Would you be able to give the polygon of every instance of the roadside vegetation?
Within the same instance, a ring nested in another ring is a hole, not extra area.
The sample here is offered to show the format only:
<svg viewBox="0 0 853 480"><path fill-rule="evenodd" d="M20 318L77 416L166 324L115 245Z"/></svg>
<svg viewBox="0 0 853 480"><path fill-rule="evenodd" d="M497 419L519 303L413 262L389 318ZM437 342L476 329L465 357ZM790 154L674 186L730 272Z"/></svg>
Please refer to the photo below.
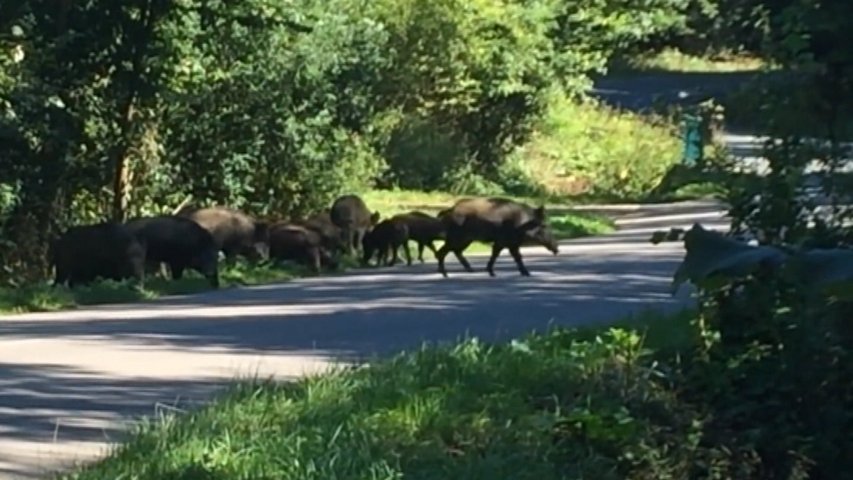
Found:
<svg viewBox="0 0 853 480"><path fill-rule="evenodd" d="M713 73L754 72L773 67L767 64L767 60L756 54L745 52L740 53L732 52L717 52L709 54L690 54L673 47L666 47L658 51L637 53L626 57L616 58L609 66L609 72L616 74L629 73L673 72L696 73Z"/></svg>
<svg viewBox="0 0 853 480"><path fill-rule="evenodd" d="M643 7L545 0L530 4L478 2L465 9L460 2L382 1L362 9L350 0L281 2L254 0L241 6L192 1L179 3L139 0L114 9L110 2L70 3L59 10L33 1L2 5L0 18L0 309L25 310L149 297L201 288L192 280L168 284L152 277L144 292L108 283L53 295L45 286L52 273L46 257L49 243L70 226L175 212L181 205L225 205L263 219L287 219L324 211L337 195L355 192L392 198L400 191L442 197L444 204L466 195L504 195L559 206L554 220L560 236L570 237L607 231L607 220L571 214L563 182L544 171L537 144L557 145L542 135L589 146L584 122L593 122L594 136L605 140L583 169L577 152L559 157L560 169L577 168L584 188L604 192L615 183L609 178L621 156L631 160L631 183L612 193L639 195L656 181L677 152L668 150L676 142L665 128L647 127L646 119L598 109L584 100L590 77L616 52L678 24L676 0L656 0ZM299 275L293 271L240 265L226 270L228 284L249 284ZM639 30L624 18L634 13L651 19ZM387 215L401 205L395 201L370 206ZM590 16L601 20L600 28L585 21ZM622 146L618 137L633 138ZM647 146L663 142L659 151Z"/></svg>
<svg viewBox="0 0 853 480"><path fill-rule="evenodd" d="M669 317L654 313L597 329L571 330L555 329L495 346L467 338L453 345L432 346L287 384L245 380L204 409L148 422L105 460L62 476L69 479L159 478L206 479L247 478L414 478L779 479L840 479L853 468L851 426L853 422L853 334L853 258L849 185L838 182L836 172L852 154L837 134L844 126L842 111L853 99L849 87L850 43L830 41L842 37L853 5L843 0L806 5L801 2L747 2L749 8L733 9L727 0L695 0L689 13L637 42L636 51L659 51L660 44L685 51L747 51L803 76L800 90L771 89L752 99L767 116L767 131L776 138L763 152L772 167L766 176L744 175L723 160L709 167L725 188L718 192L731 206L732 232L723 235L700 228L659 232L651 240L683 242L685 255L673 278L673 289L691 284L698 299L697 309ZM420 194L411 190L442 190L450 192L503 185L500 174L530 165L555 165L581 157L556 150L542 132L579 142L591 132L573 127L547 130L575 108L595 119L600 110L575 101L549 104L546 115L531 117L531 136L513 146L497 170L481 169L469 163L449 176L388 175L382 180L402 189L400 206L437 203L445 194ZM818 214L814 203L802 193L808 159L821 159L828 170L810 176L834 202ZM665 139L652 145L631 137L648 155L667 151ZM585 144L595 161L604 157L594 147L611 141L605 138ZM599 178L585 170L587 183L614 181L605 173ZM821 133L826 145L803 142L803 137ZM386 171L397 173L433 165L419 163ZM414 137L440 145L445 136ZM422 141L409 151L425 155ZM639 178L637 192L653 183ZM816 123L802 129L803 117ZM376 202L388 193L371 193ZM528 169L530 179L542 167ZM797 110L773 107L796 104Z"/></svg>
<svg viewBox="0 0 853 480"><path fill-rule="evenodd" d="M586 200L595 199L630 201L645 198L657 187L668 170L680 161L683 149L677 124L662 116L646 116L617 110L590 99L582 102L572 102L563 97L557 97L550 101L544 117L538 124L530 140L516 149L509 158L512 164L524 166L532 177L549 192Z"/></svg>

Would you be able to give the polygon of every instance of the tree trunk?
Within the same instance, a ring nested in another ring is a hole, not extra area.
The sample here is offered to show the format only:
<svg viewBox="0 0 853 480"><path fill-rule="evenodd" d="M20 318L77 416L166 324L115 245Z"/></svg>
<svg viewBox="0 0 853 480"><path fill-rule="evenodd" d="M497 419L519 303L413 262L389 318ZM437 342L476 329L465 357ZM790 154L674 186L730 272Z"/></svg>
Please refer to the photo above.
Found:
<svg viewBox="0 0 853 480"><path fill-rule="evenodd" d="M117 222L123 222L126 218L128 200L130 193L130 172L128 158L128 152L130 148L131 137L130 132L132 127L133 117L133 107L135 95L131 94L128 99L126 104L123 109L121 131L121 136L115 150L113 161L114 167L113 190L112 215L113 220Z"/></svg>

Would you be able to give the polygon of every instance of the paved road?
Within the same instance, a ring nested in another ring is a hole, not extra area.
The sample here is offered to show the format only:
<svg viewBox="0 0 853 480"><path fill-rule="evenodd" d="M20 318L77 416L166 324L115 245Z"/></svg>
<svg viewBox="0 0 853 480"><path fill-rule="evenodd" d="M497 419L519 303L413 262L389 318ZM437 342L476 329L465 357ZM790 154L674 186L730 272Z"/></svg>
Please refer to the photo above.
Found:
<svg viewBox="0 0 853 480"><path fill-rule="evenodd" d="M0 478L35 478L46 468L57 468L72 459L89 459L101 454L105 445L120 438L122 424L131 416L155 414L159 402L174 405L176 397L194 400L205 398L235 376L267 375L289 378L320 370L336 362L418 346L423 340L451 341L467 333L492 341L547 327L549 323L576 325L608 321L650 308L669 310L681 308L690 301L686 291L674 298L668 292L669 279L682 254L678 244L653 246L648 243L649 233L661 227L688 226L696 220L719 224L721 213L716 205L689 203L678 206L656 206L640 210L611 207L621 218L622 231L607 236L566 242L556 257L539 248L526 249L525 258L534 276L519 277L508 255L498 262L498 278L490 278L483 272L463 274L457 264L449 279L440 278L433 265L383 269L166 299L150 303L96 308L67 312L0 317ZM484 268L486 258L471 256L475 267Z"/></svg>

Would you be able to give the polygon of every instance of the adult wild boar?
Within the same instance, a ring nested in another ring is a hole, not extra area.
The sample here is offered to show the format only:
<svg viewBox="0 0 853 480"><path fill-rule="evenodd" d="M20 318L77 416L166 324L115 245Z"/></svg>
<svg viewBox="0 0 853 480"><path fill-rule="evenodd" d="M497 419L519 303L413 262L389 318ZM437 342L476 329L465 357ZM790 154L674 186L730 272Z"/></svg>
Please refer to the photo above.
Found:
<svg viewBox="0 0 853 480"><path fill-rule="evenodd" d="M211 233L218 247L230 262L238 255L253 261L264 259L268 257L268 227L266 222L259 221L249 215L234 209L216 206L203 208L186 208L180 211L178 215L191 219Z"/></svg>
<svg viewBox="0 0 853 480"><path fill-rule="evenodd" d="M322 235L316 231L299 224L282 222L271 225L269 231L270 258L277 260L290 260L299 262L313 268L318 275L324 265L330 268L337 268L337 263L324 246Z"/></svg>
<svg viewBox="0 0 853 480"><path fill-rule="evenodd" d="M467 272L474 272L469 263L463 256L463 252L474 240L492 244L492 253L486 268L491 276L495 276L493 268L497 258L504 248L508 248L521 275L530 275L522 260L520 246L527 244L535 244L544 246L555 255L558 253L558 246L548 223L544 206L533 208L526 204L503 198L486 198L481 197L458 200L452 207L441 212L440 216L446 228L446 241L437 253L439 272L446 277L445 258L449 252L453 252Z"/></svg>
<svg viewBox="0 0 853 480"><path fill-rule="evenodd" d="M195 270L204 276L214 288L219 288L218 265L218 247L212 235L205 229L189 218L175 215L161 215L159 216L138 218L129 220L126 225L134 235L146 244L146 261L152 263L165 263L169 266L173 279L180 279L187 268Z"/></svg>
<svg viewBox="0 0 853 480"><path fill-rule="evenodd" d="M423 253L426 246L436 255L437 251L433 242L437 240L441 240L445 239L445 227L442 221L438 218L419 211L412 211L407 213L396 215L393 218L406 224L408 228L408 238L418 244L418 259L423 263Z"/></svg>
<svg viewBox="0 0 853 480"><path fill-rule="evenodd" d="M379 212L371 213L362 199L356 195L349 194L339 197L333 203L329 211L330 219L341 231L341 237L347 253L352 254L354 249L359 249L362 245L365 234L380 220Z"/></svg>
<svg viewBox="0 0 853 480"><path fill-rule="evenodd" d="M406 223L400 219L394 218L390 218L378 223L375 227L364 236L363 243L363 253L362 264L367 265L373 256L377 255L377 265L395 265L399 259L398 250L403 246L408 265L412 264L411 255L408 248L409 231Z"/></svg>
<svg viewBox="0 0 853 480"><path fill-rule="evenodd" d="M55 269L54 286L67 283L71 287L89 283L99 278L119 281L129 278L136 278L141 285L144 284L145 246L122 224L110 222L71 227L51 243L48 254L50 263Z"/></svg>

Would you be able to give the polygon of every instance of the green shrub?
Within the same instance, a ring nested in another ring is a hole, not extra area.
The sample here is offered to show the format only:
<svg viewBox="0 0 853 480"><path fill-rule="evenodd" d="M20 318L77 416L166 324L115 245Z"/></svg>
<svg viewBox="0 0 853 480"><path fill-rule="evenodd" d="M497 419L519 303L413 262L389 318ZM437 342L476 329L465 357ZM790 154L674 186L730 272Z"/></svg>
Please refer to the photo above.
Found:
<svg viewBox="0 0 853 480"><path fill-rule="evenodd" d="M616 110L592 101L574 102L558 95L550 104L550 108L531 141L520 147L513 154L514 162L530 164L531 174L551 192L569 194L585 194L603 197L630 199L641 198L652 192L670 168L680 160L681 146L674 126L659 118L651 118Z"/></svg>
<svg viewBox="0 0 853 480"><path fill-rule="evenodd" d="M687 280L699 287L701 306L700 321L703 346L687 358L683 372L686 397L697 403L705 403L714 419L706 425L706 437L730 437L732 447L744 451L752 450L767 478L836 478L853 467L848 453L853 441L847 428L853 421L853 394L848 387L853 378L852 357L853 337L849 322L853 309L850 302L853 297L853 250L800 248L766 245L751 246L716 232L706 231L698 225L683 235L687 254L675 274L674 288Z"/></svg>
<svg viewBox="0 0 853 480"><path fill-rule="evenodd" d="M408 117L395 130L386 148L386 156L389 168L383 182L384 186L393 186L397 188L425 190L447 190L444 180L447 172L453 172L465 164L467 154L460 138L455 138L449 128L436 124L435 120L426 118Z"/></svg>

